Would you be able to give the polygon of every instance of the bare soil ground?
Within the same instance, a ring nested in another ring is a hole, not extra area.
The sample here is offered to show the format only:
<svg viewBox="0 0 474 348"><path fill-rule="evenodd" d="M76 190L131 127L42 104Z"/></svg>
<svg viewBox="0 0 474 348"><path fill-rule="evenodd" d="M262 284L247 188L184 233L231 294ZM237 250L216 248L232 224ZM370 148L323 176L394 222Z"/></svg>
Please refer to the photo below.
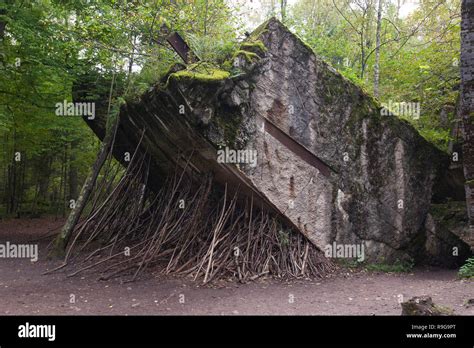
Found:
<svg viewBox="0 0 474 348"><path fill-rule="evenodd" d="M0 259L0 315L290 315L400 315L401 308L398 302L401 297L406 300L414 296L430 295L435 303L452 307L457 315L474 315L474 307L465 306L466 300L474 298L474 281L458 280L455 270L418 269L411 273L393 274L342 271L338 274L324 279L288 282L269 279L261 279L252 283L219 282L210 286L203 286L188 279L166 278L151 272L135 283L124 283L119 279L100 281L92 274L67 278L65 273L42 275L44 271L58 266L61 262L46 260L49 239L40 237L56 232L64 221L50 219L29 219L0 221L0 242L23 243L40 240L39 260L35 263L25 259ZM70 302L75 296L75 303Z"/></svg>

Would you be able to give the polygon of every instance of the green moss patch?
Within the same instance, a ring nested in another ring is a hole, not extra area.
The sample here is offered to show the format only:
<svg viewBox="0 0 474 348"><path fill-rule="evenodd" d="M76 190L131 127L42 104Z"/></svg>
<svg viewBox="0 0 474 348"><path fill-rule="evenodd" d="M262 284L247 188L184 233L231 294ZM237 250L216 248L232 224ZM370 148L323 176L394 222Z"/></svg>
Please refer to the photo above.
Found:
<svg viewBox="0 0 474 348"><path fill-rule="evenodd" d="M233 58L234 59L240 55L243 55L248 63L251 63L255 61L260 59L260 57L256 53L248 51L243 50L239 50L234 53Z"/></svg>
<svg viewBox="0 0 474 348"><path fill-rule="evenodd" d="M197 81L207 83L215 83L227 79L230 75L229 71L222 70L211 66L207 64L200 63L196 63L188 66L185 70L181 70L177 72L170 74L169 78L172 78L179 81Z"/></svg>
<svg viewBox="0 0 474 348"><path fill-rule="evenodd" d="M267 50L266 46L264 45L262 41L258 40L253 40L255 41L246 41L242 43L240 47L241 47L242 50L253 52L257 51L266 52Z"/></svg>
<svg viewBox="0 0 474 348"><path fill-rule="evenodd" d="M224 143L221 145L227 146L236 147L236 141L242 121L242 116L238 110L239 109L233 109L226 106L221 106L217 108L216 116L212 120L215 124L217 128L221 129L223 131Z"/></svg>

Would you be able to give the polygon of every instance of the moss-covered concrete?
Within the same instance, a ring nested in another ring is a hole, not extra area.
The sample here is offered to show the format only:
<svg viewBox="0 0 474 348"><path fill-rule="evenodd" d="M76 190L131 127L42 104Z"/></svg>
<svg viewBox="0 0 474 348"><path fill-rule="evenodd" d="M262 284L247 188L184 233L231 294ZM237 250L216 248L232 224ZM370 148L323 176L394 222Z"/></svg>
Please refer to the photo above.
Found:
<svg viewBox="0 0 474 348"><path fill-rule="evenodd" d="M227 71L215 68L211 69L202 69L198 71L189 69L179 71L172 74L168 77L180 81L192 81L192 80L205 83L215 83L227 79L231 74Z"/></svg>
<svg viewBox="0 0 474 348"><path fill-rule="evenodd" d="M241 44L241 49L244 50L254 52L257 50L259 50L266 53L267 49L266 47L261 40L255 40L253 41L246 41Z"/></svg>
<svg viewBox="0 0 474 348"><path fill-rule="evenodd" d="M237 50L234 54L232 58L234 59L239 56L241 55L245 57L245 59L248 63L252 63L260 59L260 56L257 54L253 52L244 50Z"/></svg>

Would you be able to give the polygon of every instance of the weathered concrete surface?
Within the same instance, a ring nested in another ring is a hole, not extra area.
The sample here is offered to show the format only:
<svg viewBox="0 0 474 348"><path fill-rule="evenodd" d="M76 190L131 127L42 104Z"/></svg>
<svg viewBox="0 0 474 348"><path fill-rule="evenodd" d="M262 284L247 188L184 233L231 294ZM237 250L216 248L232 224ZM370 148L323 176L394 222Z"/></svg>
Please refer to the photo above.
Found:
<svg viewBox="0 0 474 348"><path fill-rule="evenodd" d="M454 268L460 265L458 261L467 259L471 252L469 244L462 241L469 241L469 233L467 212L464 201L455 202L451 201L443 204L432 204L430 211L427 216L424 227L424 233L420 233L420 240L423 240L423 244L419 246L419 251L415 253L415 259L418 263L422 262L433 265L450 267Z"/></svg>
<svg viewBox="0 0 474 348"><path fill-rule="evenodd" d="M242 56L239 63L252 71L244 84L237 82L230 95L248 94L248 98L231 98L238 107L249 110L251 122L258 130L263 119L267 119L332 168L330 177L326 177L319 171L296 156L271 135L257 132L245 146L249 149L256 148L259 153L259 165L255 168L244 168L245 175L309 238L320 248L335 241L342 244L364 244L367 257L373 260L392 262L412 257L429 210L433 187L437 173L446 162L445 156L419 136L412 127L392 116L380 116L380 106L358 88L316 57L306 46L277 21L270 21L260 37L267 48L264 58L250 66Z"/></svg>
<svg viewBox="0 0 474 348"><path fill-rule="evenodd" d="M331 243L364 245L365 260L384 262L411 260L425 249L426 233L425 225L435 184L449 163L448 157L427 142L407 123L392 116L381 116L379 104L321 60L301 41L273 18L256 30L249 40L254 43L261 41L267 49L251 44L244 47L259 55L260 59L244 53L238 55L234 62L237 72L234 77L212 81L178 78L172 74L165 79L167 87L157 87L144 95L139 102L126 104L121 111L121 122L117 138L118 150L115 154L119 159L122 151L133 151L130 144L138 144L142 133L141 150L149 153L157 169L150 179L159 185L159 178L177 165L184 167L187 159L192 158L187 169L195 174L210 171L214 172L217 180L245 193L254 195L258 200L280 213L284 219L322 249ZM257 166L248 164L217 163L218 149L257 151Z"/></svg>

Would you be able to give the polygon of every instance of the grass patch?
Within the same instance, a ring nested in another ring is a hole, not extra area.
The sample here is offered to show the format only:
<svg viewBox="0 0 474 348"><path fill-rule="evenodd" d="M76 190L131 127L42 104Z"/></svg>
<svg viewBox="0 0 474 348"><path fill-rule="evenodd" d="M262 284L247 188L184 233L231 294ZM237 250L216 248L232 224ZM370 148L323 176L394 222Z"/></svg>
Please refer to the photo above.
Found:
<svg viewBox="0 0 474 348"><path fill-rule="evenodd" d="M355 259L351 259L337 258L335 259L337 263L337 264L344 268L353 269L358 269L363 267L363 262L358 261Z"/></svg>
<svg viewBox="0 0 474 348"><path fill-rule="evenodd" d="M397 273L406 273L411 272L414 266L414 262L402 261L397 260L394 264L382 263L368 263L359 261L355 259L336 259L338 264L342 267L348 269L353 269L364 270L372 272Z"/></svg>
<svg viewBox="0 0 474 348"><path fill-rule="evenodd" d="M396 262L392 264L384 263L374 263L365 265L365 269L369 271L375 272L394 273L406 273L411 272L414 266L414 262L405 261L401 261L397 260Z"/></svg>

